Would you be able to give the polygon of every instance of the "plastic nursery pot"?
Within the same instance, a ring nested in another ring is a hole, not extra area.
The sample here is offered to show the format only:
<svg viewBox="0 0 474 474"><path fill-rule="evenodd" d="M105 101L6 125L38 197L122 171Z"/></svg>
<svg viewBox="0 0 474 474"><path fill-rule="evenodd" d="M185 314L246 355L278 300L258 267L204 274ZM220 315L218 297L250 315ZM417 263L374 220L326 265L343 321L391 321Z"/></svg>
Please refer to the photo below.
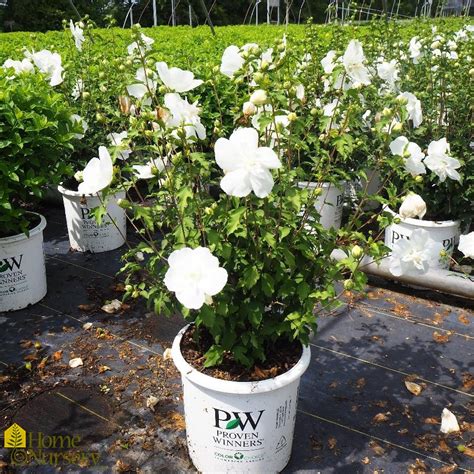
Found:
<svg viewBox="0 0 474 474"><path fill-rule="evenodd" d="M43 216L36 214L41 221L30 231L28 236L20 234L0 239L0 312L19 310L39 301L47 294L47 286L43 245L43 231L46 226L46 221Z"/></svg>
<svg viewBox="0 0 474 474"><path fill-rule="evenodd" d="M298 187L312 190L316 188L321 188L322 192L317 198L315 202L315 207L317 211L321 216L319 222L327 229L333 228L337 230L341 225L346 184L343 180L337 185L325 182L321 183L302 181L298 183Z"/></svg>
<svg viewBox="0 0 474 474"><path fill-rule="evenodd" d="M287 372L274 378L256 382L239 382L222 380L203 374L186 362L182 355L180 347L182 336L190 326L185 326L174 339L172 350L173 361L182 375L183 394L188 448L190 457L198 471L205 473L243 472L248 473L278 473L287 465L291 455L300 380L310 362L310 347L304 347L301 358L296 365Z"/></svg>
<svg viewBox="0 0 474 474"><path fill-rule="evenodd" d="M109 198L107 209L107 213L103 218L102 224L98 225L91 213L94 208L98 207L101 203L100 197L96 195L84 195L76 191L69 190L60 185L57 190L62 194L65 210L70 246L74 250L83 252L88 251L94 253L98 253L113 250L120 247L125 243L126 233L126 215L125 210L118 206L117 200L125 198L125 192L120 192Z"/></svg>
<svg viewBox="0 0 474 474"><path fill-rule="evenodd" d="M382 184L382 181L380 173L377 169L371 168L365 168L364 171L367 178L361 177L356 181L352 181L348 183L346 192L352 201L356 204L358 203L357 192L362 192L368 196L374 195L380 192L380 188ZM362 207L365 211L377 209L380 205L380 203L371 199L367 199L364 203Z"/></svg>
<svg viewBox="0 0 474 474"><path fill-rule="evenodd" d="M385 229L385 245L392 250L398 239L408 239L413 231L417 229L423 229L428 232L431 239L442 244L448 255L451 256L455 246L458 243L460 234L460 221L456 220L440 221L433 221L410 218L402 218L388 207L385 207L385 211L400 218L400 222L397 224L393 223ZM440 259L437 264L433 264L433 268L449 268L449 259Z"/></svg>

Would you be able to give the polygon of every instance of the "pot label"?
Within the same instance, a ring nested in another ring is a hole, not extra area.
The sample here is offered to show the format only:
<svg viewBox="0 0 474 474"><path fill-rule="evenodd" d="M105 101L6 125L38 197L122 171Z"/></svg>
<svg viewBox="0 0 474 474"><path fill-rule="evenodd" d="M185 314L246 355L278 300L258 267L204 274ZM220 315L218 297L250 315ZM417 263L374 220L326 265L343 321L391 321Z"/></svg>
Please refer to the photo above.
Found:
<svg viewBox="0 0 474 474"><path fill-rule="evenodd" d="M233 462L246 461L261 461L264 457L264 453L255 453L255 451L262 451L265 439L259 433L258 428L265 410L261 410L250 412L227 411L222 409L213 408L214 414L214 425L215 431L213 435L214 448L216 449L214 454L217 459Z"/></svg>
<svg viewBox="0 0 474 474"><path fill-rule="evenodd" d="M100 225L97 224L89 208L81 207L82 221L81 227L82 225L83 236L86 238L107 238L110 234L110 225L112 225L112 221L109 220L107 216L104 216L103 223Z"/></svg>
<svg viewBox="0 0 474 474"><path fill-rule="evenodd" d="M392 229L390 242L393 246L397 241L401 239L405 239L410 240L409 236L405 234L403 234L399 231L394 229ZM443 246L446 251L451 252L454 250L455 241L455 237L453 234L453 236L445 238L441 241L441 242Z"/></svg>
<svg viewBox="0 0 474 474"><path fill-rule="evenodd" d="M28 286L26 280L27 276L22 269L23 259L23 254L4 258L0 260L0 295L3 296L13 293L17 294L28 290Z"/></svg>

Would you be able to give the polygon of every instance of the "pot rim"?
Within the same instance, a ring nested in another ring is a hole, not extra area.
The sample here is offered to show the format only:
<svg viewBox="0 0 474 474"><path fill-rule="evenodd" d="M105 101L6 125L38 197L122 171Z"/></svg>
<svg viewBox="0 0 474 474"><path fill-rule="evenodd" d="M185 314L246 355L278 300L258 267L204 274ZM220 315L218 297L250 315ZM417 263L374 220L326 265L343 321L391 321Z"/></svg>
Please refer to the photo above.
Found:
<svg viewBox="0 0 474 474"><path fill-rule="evenodd" d="M90 197L98 197L102 195L102 192L96 193L95 194L91 193L81 193L78 191L74 191L64 187L62 182L60 183L57 188L59 192L63 195L75 197L83 197L81 196Z"/></svg>
<svg viewBox="0 0 474 474"><path fill-rule="evenodd" d="M64 196L76 197L83 198L81 197L92 198L101 198L103 193L101 191L97 193L93 194L89 193L90 194L81 193L78 191L69 190L63 186L62 182L57 188L60 193ZM125 191L121 190L119 190L113 194L113 198L121 195L125 195Z"/></svg>
<svg viewBox="0 0 474 474"><path fill-rule="evenodd" d="M218 392L234 394L255 394L268 392L276 390L288 385L300 378L306 370L310 362L311 354L309 346L302 346L303 350L300 358L296 365L286 372L273 378L260 381L242 382L230 381L214 378L199 371L188 363L183 357L180 348L181 338L191 324L189 324L182 328L174 339L172 347L172 357L175 365L183 377L201 387Z"/></svg>
<svg viewBox="0 0 474 474"><path fill-rule="evenodd" d="M18 242L32 238L39 234L43 232L47 224L47 222L44 216L38 213L29 211L28 214L31 214L39 216L40 220L39 224L37 225L30 231L28 236L24 233L17 234L12 236L4 237L0 238L0 245L6 245Z"/></svg>
<svg viewBox="0 0 474 474"><path fill-rule="evenodd" d="M401 222L410 225L418 227L443 228L458 226L460 226L460 220L433 221L429 220L409 218L402 218L399 214L394 211L388 206L384 206L383 210L401 219Z"/></svg>
<svg viewBox="0 0 474 474"><path fill-rule="evenodd" d="M344 186L345 187L348 181L342 180L340 181L339 182L339 186L331 182L324 182L302 181L298 181L297 186L298 184L298 187L302 188L306 187L310 189L321 188L329 188L333 187L342 191Z"/></svg>

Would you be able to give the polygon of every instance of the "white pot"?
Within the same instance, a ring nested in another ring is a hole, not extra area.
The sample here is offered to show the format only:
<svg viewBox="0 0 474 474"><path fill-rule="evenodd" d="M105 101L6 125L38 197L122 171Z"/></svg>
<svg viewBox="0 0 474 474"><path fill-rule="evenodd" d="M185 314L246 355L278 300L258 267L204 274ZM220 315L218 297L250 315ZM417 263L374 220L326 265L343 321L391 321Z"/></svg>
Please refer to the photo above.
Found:
<svg viewBox="0 0 474 474"><path fill-rule="evenodd" d="M431 221L419 219L407 218L402 218L392 210L386 207L385 210L391 214L400 218L400 223L397 224L393 223L385 229L385 245L391 249L399 239L408 239L413 231L417 229L425 229L429 234L431 239L442 244L448 255L451 256L455 247L459 240L460 232L460 221L456 220L442 221ZM446 259L440 259L438 263L433 265L434 268L449 268L449 261Z"/></svg>
<svg viewBox="0 0 474 474"><path fill-rule="evenodd" d="M315 199L315 207L320 216L320 224L327 229L333 228L337 230L341 227L346 182L341 182L338 186L331 183L324 182L320 183L303 181L298 183L298 187L312 190L316 188L321 188L322 190L321 194Z"/></svg>
<svg viewBox="0 0 474 474"><path fill-rule="evenodd" d="M291 454L300 379L310 363L310 351L308 347L303 348L302 356L296 365L287 372L274 378L256 382L238 382L216 379L200 372L185 361L181 353L180 346L182 336L189 326L185 326L178 334L173 342L172 353L174 362L182 377L187 438L189 454L196 468L204 473L278 473L287 465ZM233 428L229 423L233 420L238 425Z"/></svg>
<svg viewBox="0 0 474 474"><path fill-rule="evenodd" d="M363 193L367 196L375 195L380 192L382 181L380 173L377 169L371 168L365 168L364 171L368 179L361 177L358 180L349 182L347 186L346 193L350 198L354 205L358 206L359 200L356 193ZM373 210L379 207L380 203L374 200L370 199L364 202L362 209L366 211Z"/></svg>
<svg viewBox="0 0 474 474"><path fill-rule="evenodd" d="M37 213L40 218L40 223L30 231L28 238L24 233L9 237L0 238L0 312L22 309L41 300L47 294L47 288L44 253L43 248L43 231L46 226L46 219Z"/></svg>
<svg viewBox="0 0 474 474"><path fill-rule="evenodd" d="M117 200L125 198L125 192L120 192L109 198L107 209L107 214L103 217L102 224L99 226L91 214L92 210L101 205L101 201L98 195L84 195L76 191L71 191L59 185L58 190L62 193L66 217L70 245L73 250L84 252L88 251L95 253L110 251L120 247L125 243L126 233L126 215L125 210L118 206Z"/></svg>

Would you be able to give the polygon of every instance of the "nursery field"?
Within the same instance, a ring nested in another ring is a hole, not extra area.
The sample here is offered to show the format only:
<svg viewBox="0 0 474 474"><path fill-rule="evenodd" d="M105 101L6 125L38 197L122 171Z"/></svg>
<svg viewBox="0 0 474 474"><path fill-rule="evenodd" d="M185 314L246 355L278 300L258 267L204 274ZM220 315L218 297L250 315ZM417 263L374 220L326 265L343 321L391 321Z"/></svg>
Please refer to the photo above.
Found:
<svg viewBox="0 0 474 474"><path fill-rule="evenodd" d="M217 28L215 37L208 27L98 29L86 18L80 21L65 19L63 32L0 34L0 430L3 434L0 471L17 472L222 472L425 473L472 472L474 453L473 425L474 179L473 131L474 26L469 18L360 23L349 21L343 25L238 26Z"/></svg>
<svg viewBox="0 0 474 474"><path fill-rule="evenodd" d="M225 48L231 44L242 45L248 43L256 43L268 47L285 34L292 38L299 39L303 38L306 26L289 24L288 28L274 25L215 27L216 37L213 36L208 25L192 28L184 26L174 27L160 27L141 30L156 41L157 57L182 67L188 67L202 74L210 75L208 65L217 63ZM68 32L53 32L44 33L0 33L0 63L12 56L16 59L21 57L24 48L39 50L44 48L54 50L66 56L75 54ZM91 49L99 51L109 58L120 57L130 41L130 30L118 28L94 30L97 37L96 45ZM458 18L448 18L428 21L403 21L401 28L401 35L408 40L414 35L418 35L436 25L443 31L455 31L466 22ZM345 38L360 37L358 38L371 37L374 31L370 25L354 26L349 25L343 28ZM330 49L334 31L336 27L332 25L316 25L321 48Z"/></svg>

